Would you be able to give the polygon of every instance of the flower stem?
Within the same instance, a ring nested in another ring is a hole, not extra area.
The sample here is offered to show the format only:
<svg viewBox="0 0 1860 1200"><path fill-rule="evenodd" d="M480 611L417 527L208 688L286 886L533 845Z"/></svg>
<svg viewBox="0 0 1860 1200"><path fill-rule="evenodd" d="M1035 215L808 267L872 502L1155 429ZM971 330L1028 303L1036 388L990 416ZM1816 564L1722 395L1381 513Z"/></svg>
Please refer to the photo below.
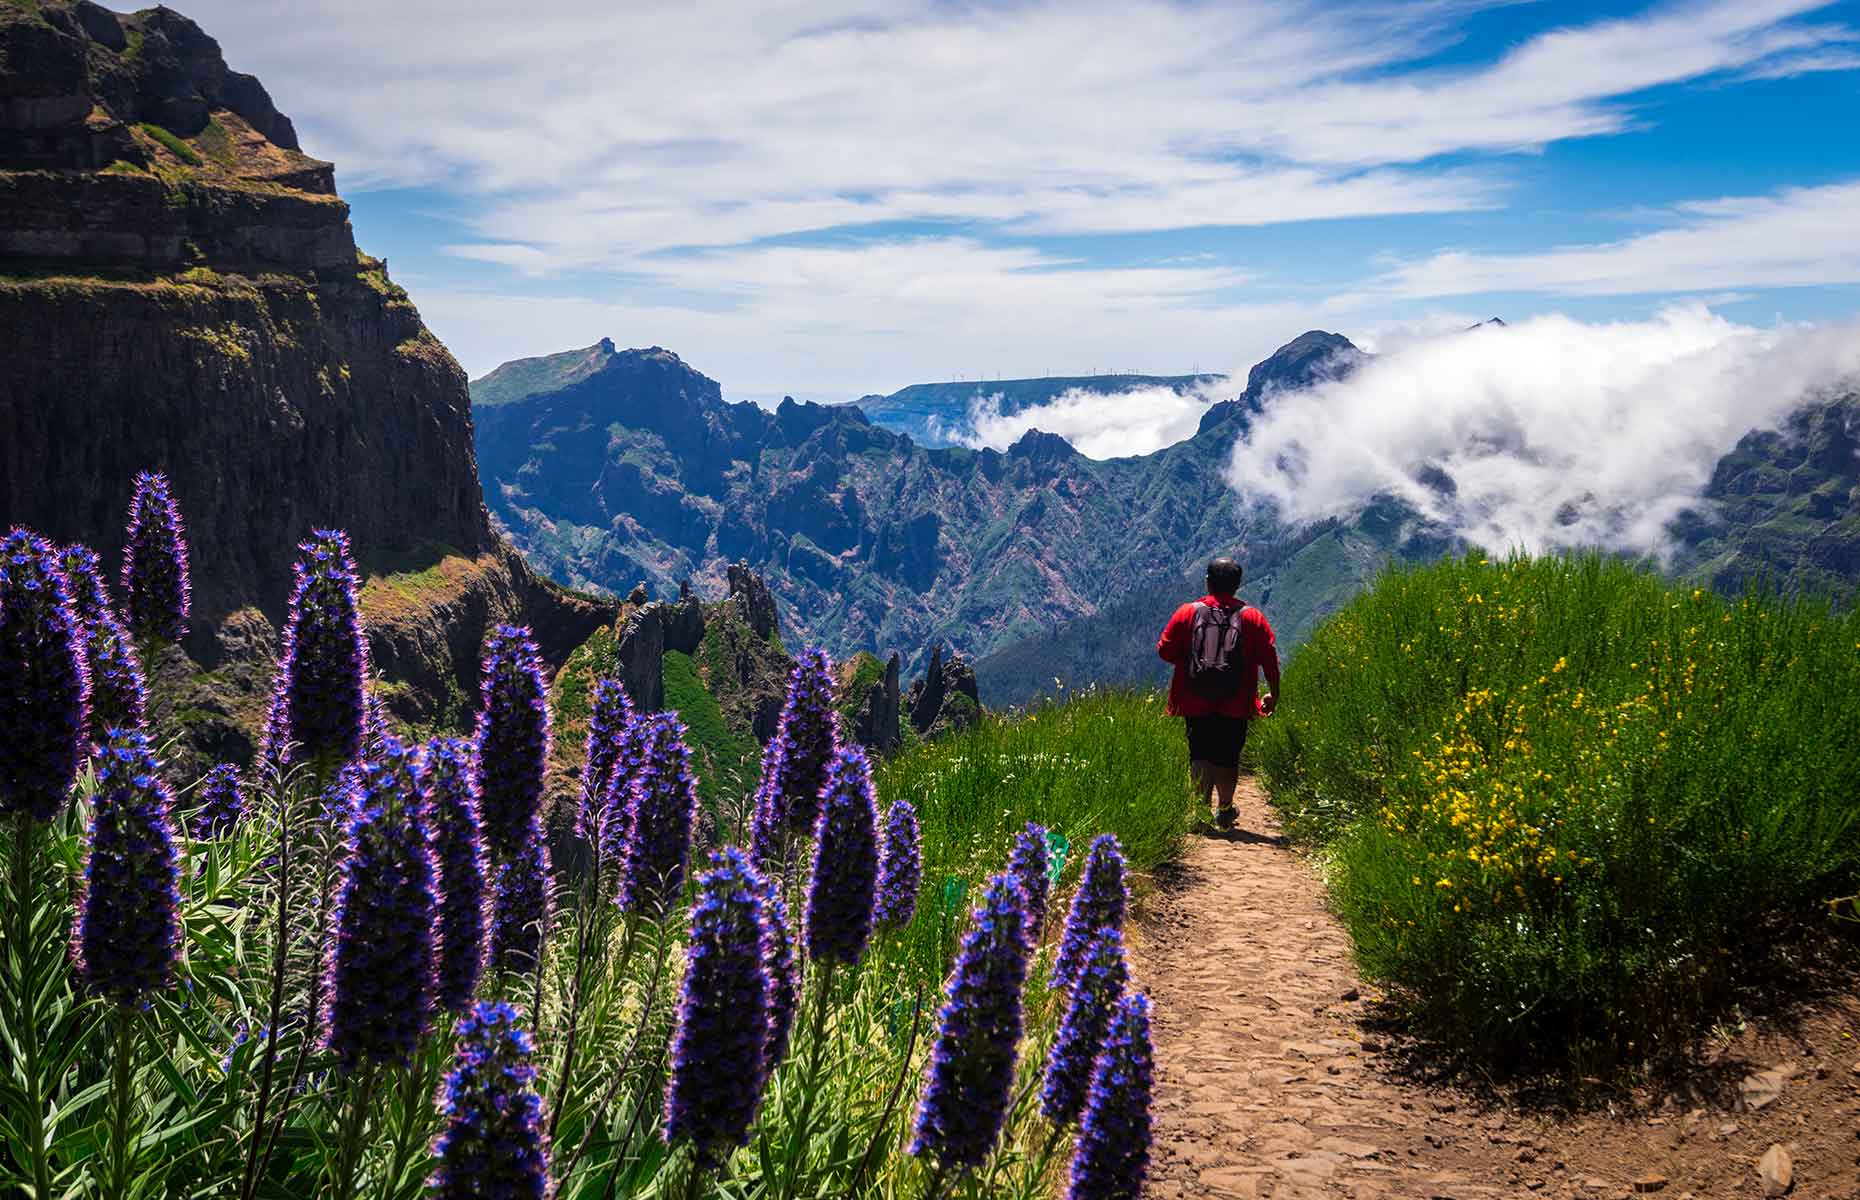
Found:
<svg viewBox="0 0 1860 1200"><path fill-rule="evenodd" d="M264 1036L266 1044L260 1072L259 1089L247 1159L240 1193L242 1200L250 1200L254 1193L261 1166L261 1151L266 1140L268 1110L277 1062L277 1037L284 994L289 938L288 909L292 848L288 792L284 811L280 813L277 858L277 903L269 1009Z"/></svg>
<svg viewBox="0 0 1860 1200"><path fill-rule="evenodd" d="M20 973L11 999L17 1007L12 1025L24 1060L25 1135L36 1197L52 1196L49 1157L44 1116L45 1100L40 1073L42 1023L37 1008L37 998L42 992L38 979L39 949L34 941L32 913L35 903L32 881L38 823L25 812L17 813L13 856L11 909L15 918L14 944Z"/></svg>
<svg viewBox="0 0 1860 1200"><path fill-rule="evenodd" d="M810 1121L818 1083L818 1075L825 1037L826 1015L831 992L836 961L830 958L820 968L813 1012L810 1024L810 1040L808 1058L804 1071L800 1113L791 1137L787 1175L782 1192L783 1200L792 1200L807 1155Z"/></svg>
<svg viewBox="0 0 1860 1200"><path fill-rule="evenodd" d="M132 1081L134 1050L135 1013L132 1009L118 1005L112 1015L116 1039L111 1085L107 1159L108 1180L101 1192L109 1200L120 1200L128 1195L133 1164L132 1141Z"/></svg>
<svg viewBox="0 0 1860 1200"><path fill-rule="evenodd" d="M336 1200L355 1200L357 1176L367 1124L378 1074L376 1066L370 1063L363 1067L360 1081L352 1085L349 1110L339 1136L339 1156L336 1168L335 1186L332 1193Z"/></svg>

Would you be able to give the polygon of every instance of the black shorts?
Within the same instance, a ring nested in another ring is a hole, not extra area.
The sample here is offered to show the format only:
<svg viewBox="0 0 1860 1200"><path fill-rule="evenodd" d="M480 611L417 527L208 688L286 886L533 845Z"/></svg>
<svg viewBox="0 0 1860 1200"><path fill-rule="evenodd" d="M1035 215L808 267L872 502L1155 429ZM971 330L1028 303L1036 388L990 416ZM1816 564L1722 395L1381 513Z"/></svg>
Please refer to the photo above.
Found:
<svg viewBox="0 0 1860 1200"><path fill-rule="evenodd" d="M1208 716L1188 716L1185 721L1190 761L1206 761L1220 768L1237 768L1242 750L1246 742L1250 723L1246 718L1212 715Z"/></svg>

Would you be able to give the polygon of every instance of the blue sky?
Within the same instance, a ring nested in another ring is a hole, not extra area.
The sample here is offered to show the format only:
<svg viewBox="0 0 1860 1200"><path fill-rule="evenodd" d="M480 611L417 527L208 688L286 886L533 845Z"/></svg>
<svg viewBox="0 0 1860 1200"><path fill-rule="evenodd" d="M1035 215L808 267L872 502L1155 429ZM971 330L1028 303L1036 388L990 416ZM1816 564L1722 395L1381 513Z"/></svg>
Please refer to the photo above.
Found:
<svg viewBox="0 0 1860 1200"><path fill-rule="evenodd" d="M1306 327L1331 328L1371 344L1496 313L1512 320L1558 312L1586 322L1643 321L1667 304L1699 301L1744 326L1846 319L1860 306L1860 4L1791 0L1626 4L1254 0L1236 3L711 2L620 6L538 0L520 8L422 0L197 0L187 9L295 120L308 152L334 160L361 244L382 256L468 371L597 340L669 346L740 398L849 398L927 379L1132 368L1153 373L1242 368Z"/></svg>

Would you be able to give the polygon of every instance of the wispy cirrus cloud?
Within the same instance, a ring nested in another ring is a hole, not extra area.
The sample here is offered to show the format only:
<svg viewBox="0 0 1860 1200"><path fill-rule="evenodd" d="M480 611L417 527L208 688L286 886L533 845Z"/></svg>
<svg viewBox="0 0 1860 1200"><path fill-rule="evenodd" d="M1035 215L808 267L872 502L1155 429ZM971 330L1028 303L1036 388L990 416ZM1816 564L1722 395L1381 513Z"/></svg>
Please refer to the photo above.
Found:
<svg viewBox="0 0 1860 1200"><path fill-rule="evenodd" d="M541 271L620 265L666 249L739 244L815 230L904 221L980 223L1012 232L1115 232L1471 209L1494 204L1505 182L1489 165L1419 166L1440 156L1507 153L1629 128L1636 91L1720 72L1786 70L1842 45L1841 28L1795 22L1819 0L1716 0L1661 6L1632 18L1543 31L1489 63L1426 66L1484 3L1273 0L1226 4L1123 0L954 5L918 0L871 4L829 0L711 0L677 6L590 6L577 0L538 0L523 6L462 6L447 0L201 0L191 8L284 98L315 150L337 158L350 185L441 184L473 197L464 221L490 249L460 252ZM292 38L271 37L280 20L291 21Z"/></svg>
<svg viewBox="0 0 1860 1200"><path fill-rule="evenodd" d="M1665 215L1671 226L1610 243L1561 246L1539 252L1504 254L1447 252L1397 267L1380 281L1379 291L1407 298L1428 298L1502 292L1534 292L1570 296L1697 292L1724 289L1852 283L1860 280L1860 180L1818 187L1786 189L1770 195L1728 197L1681 204Z"/></svg>

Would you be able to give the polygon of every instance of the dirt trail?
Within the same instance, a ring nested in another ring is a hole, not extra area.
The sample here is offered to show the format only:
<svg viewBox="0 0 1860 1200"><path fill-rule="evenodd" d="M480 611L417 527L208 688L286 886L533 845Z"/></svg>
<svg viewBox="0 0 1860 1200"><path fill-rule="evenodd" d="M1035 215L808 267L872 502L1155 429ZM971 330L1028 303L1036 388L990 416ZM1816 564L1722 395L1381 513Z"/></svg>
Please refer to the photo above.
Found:
<svg viewBox="0 0 1860 1200"><path fill-rule="evenodd" d="M1285 1200L1356 1198L1616 1197L1658 1193L1675 1198L1762 1196L1755 1163L1773 1141L1787 1145L1795 1158L1795 1196L1860 1197L1860 1026L1851 1014L1831 1014L1787 1039L1747 1039L1753 1079L1762 1068L1782 1072L1777 1092L1753 1108L1740 1099L1735 1112L1672 1105L1631 1116L1596 1115L1560 1120L1477 1105L1452 1091L1419 1087L1378 1068L1383 1039L1364 1022L1368 993L1354 973L1347 936L1325 907L1322 884L1283 843L1276 820L1252 778L1242 782L1239 827L1229 835L1192 838L1180 881L1149 900L1134 938L1135 976L1154 995L1158 1062L1157 1135L1149 1194L1162 1200L1191 1197Z"/></svg>

